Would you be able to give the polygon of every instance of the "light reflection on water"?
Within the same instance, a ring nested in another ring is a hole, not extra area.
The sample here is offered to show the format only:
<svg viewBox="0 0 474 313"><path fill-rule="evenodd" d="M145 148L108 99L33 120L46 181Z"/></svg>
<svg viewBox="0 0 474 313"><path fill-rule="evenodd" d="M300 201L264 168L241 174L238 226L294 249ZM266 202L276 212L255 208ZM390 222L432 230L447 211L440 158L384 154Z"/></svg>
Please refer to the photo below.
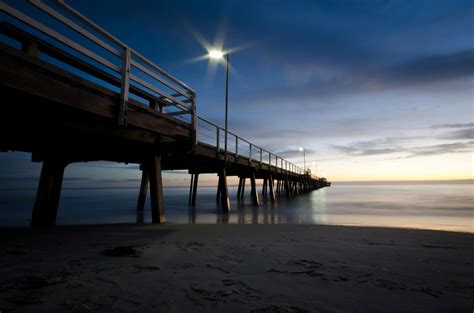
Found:
<svg viewBox="0 0 474 313"><path fill-rule="evenodd" d="M474 186L470 184L382 185L337 185L298 196L290 200L281 197L274 203L260 196L262 205L256 209L251 203L248 191L243 201L235 200L236 188L230 186L231 202L231 214L223 214L215 200L215 188L203 187L198 188L197 205L194 209L187 206L188 188L164 188L165 206L167 223L295 223L318 224L367 225L398 227L410 227L474 232ZM135 208L139 188L126 188L122 189L63 189L58 216L58 224L115 223L126 223L135 222L137 218ZM36 190L0 190L0 226L29 226L32 205ZM147 200L144 217L145 224L151 221L149 204Z"/></svg>

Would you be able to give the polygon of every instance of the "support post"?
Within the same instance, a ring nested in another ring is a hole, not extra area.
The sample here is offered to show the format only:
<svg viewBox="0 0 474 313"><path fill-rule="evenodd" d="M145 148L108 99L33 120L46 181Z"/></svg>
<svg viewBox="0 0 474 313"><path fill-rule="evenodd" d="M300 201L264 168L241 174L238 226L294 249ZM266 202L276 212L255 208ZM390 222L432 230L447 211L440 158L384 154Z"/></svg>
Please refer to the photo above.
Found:
<svg viewBox="0 0 474 313"><path fill-rule="evenodd" d="M220 184L219 182L220 187L221 205L224 212L230 212L230 200L227 185L226 172L225 168L220 169L219 178Z"/></svg>
<svg viewBox="0 0 474 313"><path fill-rule="evenodd" d="M66 163L58 160L45 160L43 164L35 202L33 207L31 225L34 226L52 226L56 224L56 219L59 203L64 171Z"/></svg>
<svg viewBox="0 0 474 313"><path fill-rule="evenodd" d="M256 185L255 172L252 172L251 177L251 196L253 204L257 206L259 205L259 200Z"/></svg>
<svg viewBox="0 0 474 313"><path fill-rule="evenodd" d="M149 179L148 171L145 164L142 164L141 168L142 170L142 174L140 190L138 199L137 204L137 211L143 211L144 209L148 189Z"/></svg>
<svg viewBox="0 0 474 313"><path fill-rule="evenodd" d="M241 190L240 197L242 200L244 196L245 187L246 183L246 179L247 178L243 177Z"/></svg>
<svg viewBox="0 0 474 313"><path fill-rule="evenodd" d="M194 206L196 205L196 199L198 184L199 173L195 173L197 174L194 174L194 181L193 192L191 201L191 205Z"/></svg>
<svg viewBox="0 0 474 313"><path fill-rule="evenodd" d="M265 177L263 180L262 189L261 193L263 197L266 193L267 181L267 180Z"/></svg>
<svg viewBox="0 0 474 313"><path fill-rule="evenodd" d="M220 177L220 173L218 173L218 183L216 195L216 204L217 202L218 204L221 199L221 195L222 185L221 187L222 182Z"/></svg>
<svg viewBox="0 0 474 313"><path fill-rule="evenodd" d="M188 205L191 205L191 201L192 197L193 188L194 174L191 174L190 184L189 191L188 201Z"/></svg>
<svg viewBox="0 0 474 313"><path fill-rule="evenodd" d="M149 158L149 163L147 166L149 170L150 190L151 207L152 219L152 223L164 223L165 221L164 211L163 194L163 189L161 171L161 138L159 138L159 142L157 142L157 148L153 156Z"/></svg>
<svg viewBox="0 0 474 313"><path fill-rule="evenodd" d="M272 202L274 202L275 201L275 197L274 182L273 178L270 174L268 181L269 182L270 196Z"/></svg>
<svg viewBox="0 0 474 313"><path fill-rule="evenodd" d="M240 199L240 196L242 188L242 179L243 181L242 177L239 177L239 182L237 192L237 199Z"/></svg>
<svg viewBox="0 0 474 313"><path fill-rule="evenodd" d="M288 178L287 176L284 181L284 186L286 193L286 197L289 199L291 199L291 195L289 183Z"/></svg>

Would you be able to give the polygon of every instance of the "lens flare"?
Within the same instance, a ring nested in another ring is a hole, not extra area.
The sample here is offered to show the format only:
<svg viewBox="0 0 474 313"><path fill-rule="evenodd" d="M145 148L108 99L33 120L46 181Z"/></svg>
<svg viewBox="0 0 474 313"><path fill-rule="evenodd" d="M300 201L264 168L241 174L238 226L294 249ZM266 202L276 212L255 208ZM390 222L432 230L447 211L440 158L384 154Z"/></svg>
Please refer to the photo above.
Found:
<svg viewBox="0 0 474 313"><path fill-rule="evenodd" d="M225 54L221 51L213 49L214 50L209 51L209 57L213 59L222 59L224 55Z"/></svg>

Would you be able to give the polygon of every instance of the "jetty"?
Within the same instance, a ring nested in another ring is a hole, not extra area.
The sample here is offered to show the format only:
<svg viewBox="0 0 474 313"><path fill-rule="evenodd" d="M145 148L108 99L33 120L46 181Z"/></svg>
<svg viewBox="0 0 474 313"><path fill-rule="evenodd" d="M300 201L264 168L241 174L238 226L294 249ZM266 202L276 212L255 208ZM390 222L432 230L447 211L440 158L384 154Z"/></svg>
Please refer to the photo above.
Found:
<svg viewBox="0 0 474 313"><path fill-rule="evenodd" d="M277 202L278 195L290 198L299 194L331 185L326 179L311 175L308 171L212 122L197 113L197 92L115 37L65 2L58 0L46 3L40 0L18 1L11 4L0 0L0 89L2 95L0 133L0 150L5 151L22 151L32 153L32 162L43 162L31 221L32 225L55 225L65 167L72 163L103 160L115 162L141 164L142 178L137 207L138 212L143 211L148 191L151 204L152 223L165 222L162 175L162 170L187 170L191 176L189 204L195 205L200 173L218 173L217 199L224 211L231 211L226 177L239 176L239 185L236 197L240 199L244 196L246 180L250 180L250 193L253 204L260 205L256 179L263 180L262 193ZM224 147L224 138L229 141Z"/></svg>

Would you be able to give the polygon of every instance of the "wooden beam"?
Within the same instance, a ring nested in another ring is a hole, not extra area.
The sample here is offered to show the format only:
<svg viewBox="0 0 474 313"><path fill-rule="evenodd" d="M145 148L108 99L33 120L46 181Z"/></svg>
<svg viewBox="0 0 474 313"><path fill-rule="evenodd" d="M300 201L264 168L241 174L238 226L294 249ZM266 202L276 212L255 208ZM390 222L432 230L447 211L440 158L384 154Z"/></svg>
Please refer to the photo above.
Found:
<svg viewBox="0 0 474 313"><path fill-rule="evenodd" d="M240 199L241 189L242 191L242 177L239 177L239 182L237 192L237 199Z"/></svg>
<svg viewBox="0 0 474 313"><path fill-rule="evenodd" d="M221 192L222 186L221 188L222 181L221 181L219 173L218 174L218 183L216 195L216 203L219 203L221 199Z"/></svg>
<svg viewBox="0 0 474 313"><path fill-rule="evenodd" d="M196 205L196 199L198 184L199 173L195 173L197 174L194 174L194 181L193 192L192 196L191 205L194 206Z"/></svg>
<svg viewBox="0 0 474 313"><path fill-rule="evenodd" d="M191 175L190 182L189 192L188 201L188 205L191 205L192 194L193 188L194 176L193 172Z"/></svg>
<svg viewBox="0 0 474 313"><path fill-rule="evenodd" d="M270 175L268 179L268 181L270 192L270 197L272 202L275 202L275 197L274 182L273 177Z"/></svg>
<svg viewBox="0 0 474 313"><path fill-rule="evenodd" d="M143 212L146 200L149 182L149 172L147 168L146 164L142 164L141 168L142 170L142 174L140 190L138 199L137 204L137 211L139 211Z"/></svg>
<svg viewBox="0 0 474 313"><path fill-rule="evenodd" d="M284 188L286 192L286 197L289 199L291 199L291 194L289 182L288 177L285 177L284 182Z"/></svg>
<svg viewBox="0 0 474 313"><path fill-rule="evenodd" d="M257 206L259 205L259 200L256 186L255 173L256 172L252 172L251 177L251 196L253 204Z"/></svg>
<svg viewBox="0 0 474 313"><path fill-rule="evenodd" d="M65 167L65 164L61 162L56 162L52 179L50 200L50 213L49 220L55 224L60 200L60 196L62 188L63 179Z"/></svg>
<svg viewBox="0 0 474 313"><path fill-rule="evenodd" d="M163 196L163 189L161 171L161 154L160 143L157 143L157 151L150 157L148 162L150 185L150 191L152 218L152 223L164 223L165 221L164 209Z"/></svg>
<svg viewBox="0 0 474 313"><path fill-rule="evenodd" d="M220 194L221 198L220 200L222 208L225 213L230 212L230 200L228 191L227 182L226 172L225 168L222 168L219 173L219 178L220 184L219 182L220 188Z"/></svg>
<svg viewBox="0 0 474 313"><path fill-rule="evenodd" d="M52 226L56 224L56 219L59 203L64 171L66 163L58 160L46 160L43 164L37 191L35 202L33 207L31 225L34 226Z"/></svg>

